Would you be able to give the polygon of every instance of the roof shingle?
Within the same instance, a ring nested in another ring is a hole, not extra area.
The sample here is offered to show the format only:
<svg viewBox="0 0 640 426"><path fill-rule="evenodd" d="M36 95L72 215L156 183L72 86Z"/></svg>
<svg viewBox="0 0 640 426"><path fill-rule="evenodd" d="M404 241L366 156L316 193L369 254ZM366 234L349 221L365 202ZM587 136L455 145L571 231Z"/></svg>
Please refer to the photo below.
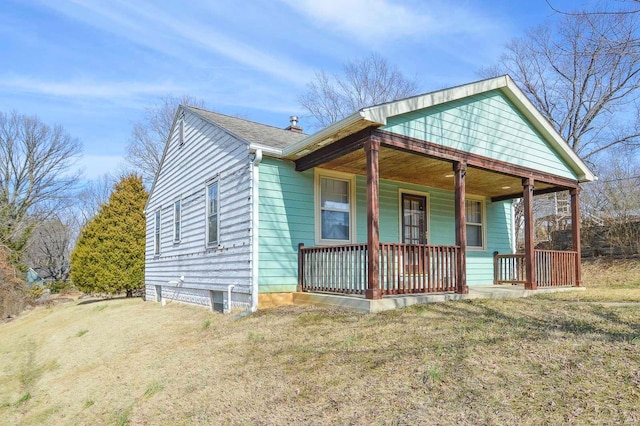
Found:
<svg viewBox="0 0 640 426"><path fill-rule="evenodd" d="M206 110L190 106L183 106L187 109L195 113L221 127L250 143L258 144L280 149L284 148L301 140L308 135L271 126Z"/></svg>

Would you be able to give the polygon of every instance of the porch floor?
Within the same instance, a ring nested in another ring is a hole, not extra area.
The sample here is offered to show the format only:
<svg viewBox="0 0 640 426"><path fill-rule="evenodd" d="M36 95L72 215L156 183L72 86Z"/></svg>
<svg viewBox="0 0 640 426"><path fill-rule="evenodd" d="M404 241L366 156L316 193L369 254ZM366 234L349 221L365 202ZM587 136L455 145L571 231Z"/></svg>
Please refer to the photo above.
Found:
<svg viewBox="0 0 640 426"><path fill-rule="evenodd" d="M532 295L568 291L584 291L585 287L568 287L540 288L536 290L525 290L523 285L488 285L484 286L469 286L469 294L464 295L451 292L384 296L382 299L374 300L365 299L364 296L354 295L347 296L335 294L299 292L293 294L293 304L312 304L329 307L339 307L367 313L372 313L402 308L417 304L436 303L459 300L480 299L507 299L528 297Z"/></svg>

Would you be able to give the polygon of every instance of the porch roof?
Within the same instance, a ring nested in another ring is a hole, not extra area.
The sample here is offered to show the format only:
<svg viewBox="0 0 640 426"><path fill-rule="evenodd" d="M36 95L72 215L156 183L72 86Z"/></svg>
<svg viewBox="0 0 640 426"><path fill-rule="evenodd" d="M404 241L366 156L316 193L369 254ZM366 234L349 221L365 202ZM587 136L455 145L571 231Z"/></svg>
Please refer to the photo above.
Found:
<svg viewBox="0 0 640 426"><path fill-rule="evenodd" d="M271 153L296 162L324 148L331 149L340 149L340 143L357 135L365 129L375 129L386 125L388 118L491 91L497 90L504 94L576 174L578 181L548 179L536 182L536 189L541 190L554 188L575 187L577 183L595 180L595 176L542 115L536 109L508 75L498 77L362 109L338 122L283 149L281 153ZM415 183L418 175L417 171L428 172L430 186L447 188L452 186L445 177L451 169L449 162L435 159L423 159L417 160L406 153L396 153L384 152L385 161L381 158L381 177ZM500 171L490 167L486 168L481 167L476 171L469 171L475 178L467 179L468 184L475 181L477 189L470 186L468 191L493 197L506 197L510 195L509 189L520 187L519 179L526 176L532 176L526 169L510 175L503 170L501 175L486 170ZM362 172L363 161L358 154L344 153L346 157L323 164L326 167L358 173ZM387 170L394 164L400 166L398 171ZM488 185L492 190L479 191Z"/></svg>
<svg viewBox="0 0 640 426"><path fill-rule="evenodd" d="M296 171L302 171L317 167L366 176L366 156L362 148L367 139L376 139L380 142L379 165L379 178L416 184L448 190L454 190L454 164L461 161L466 163L466 184L467 192L474 195L490 197L492 201L498 201L522 197L523 180L531 179L535 181L535 195L573 189L578 187L578 181L564 177L554 175L532 168L521 166L397 134L370 127L348 136L335 143L320 148L296 160Z"/></svg>
<svg viewBox="0 0 640 426"><path fill-rule="evenodd" d="M379 153L379 171L381 179L409 183L454 191L454 174L451 163L440 159L421 156L383 146ZM496 173L472 166L467 168L466 177L466 193L488 197L495 201L502 199L522 197L522 187L521 178L504 174ZM321 167L328 169L359 175L366 176L366 159L363 150L357 150L324 163ZM538 181L536 185L536 193L552 192L569 188Z"/></svg>

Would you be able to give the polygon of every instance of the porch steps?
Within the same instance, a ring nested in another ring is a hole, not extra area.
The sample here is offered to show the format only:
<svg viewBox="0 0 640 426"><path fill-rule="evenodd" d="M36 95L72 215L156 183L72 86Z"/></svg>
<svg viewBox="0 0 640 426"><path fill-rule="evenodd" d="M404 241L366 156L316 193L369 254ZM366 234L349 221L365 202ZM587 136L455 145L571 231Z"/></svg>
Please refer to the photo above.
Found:
<svg viewBox="0 0 640 426"><path fill-rule="evenodd" d="M490 285L486 286L469 286L469 294L457 294L452 292L428 294L415 294L409 295L387 296L377 300L370 300L360 296L347 296L334 294L293 292L293 304L312 304L322 306L343 308L368 313L373 313L403 308L416 304L439 303L458 300L481 299L504 299L523 298L538 294L566 291L583 291L585 287L572 287L544 288L536 290L525 290L523 285Z"/></svg>

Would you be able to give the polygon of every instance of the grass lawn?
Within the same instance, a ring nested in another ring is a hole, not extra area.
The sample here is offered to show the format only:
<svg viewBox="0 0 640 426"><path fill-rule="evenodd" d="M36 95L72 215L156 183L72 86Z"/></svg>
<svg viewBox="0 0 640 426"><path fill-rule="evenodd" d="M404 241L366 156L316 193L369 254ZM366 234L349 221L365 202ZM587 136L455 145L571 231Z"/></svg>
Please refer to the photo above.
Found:
<svg viewBox="0 0 640 426"><path fill-rule="evenodd" d="M78 301L32 310L10 323L0 324L0 424L440 424L621 424L640 423L640 306L603 306L537 297L517 300L479 300L415 306L406 310L367 314L298 306L262 310L242 320L171 302L166 307L138 300ZM625 301L624 289L636 294L640 287L640 273L635 266L635 275L623 284L607 284ZM581 299L600 294L586 290ZM612 266L609 274L621 270Z"/></svg>

